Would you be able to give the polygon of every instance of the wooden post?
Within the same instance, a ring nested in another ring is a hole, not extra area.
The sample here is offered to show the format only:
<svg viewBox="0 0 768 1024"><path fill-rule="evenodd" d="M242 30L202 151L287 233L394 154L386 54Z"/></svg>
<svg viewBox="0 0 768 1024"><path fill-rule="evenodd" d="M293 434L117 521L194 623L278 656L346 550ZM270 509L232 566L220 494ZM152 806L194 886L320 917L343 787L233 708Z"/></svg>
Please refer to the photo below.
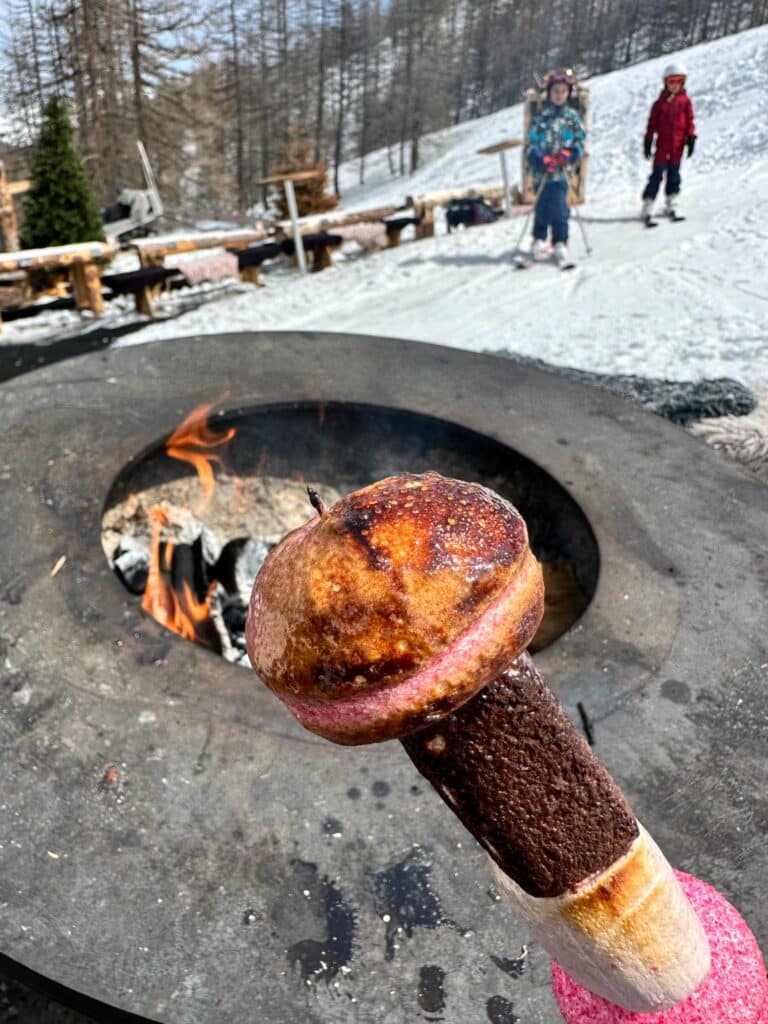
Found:
<svg viewBox="0 0 768 1024"><path fill-rule="evenodd" d="M103 315L104 307L99 269L95 261L73 263L71 271L74 294L77 307L80 309L89 308L95 316Z"/></svg>
<svg viewBox="0 0 768 1024"><path fill-rule="evenodd" d="M11 194L8 187L4 165L0 160L0 238L6 251L17 251L20 247L17 220Z"/></svg>
<svg viewBox="0 0 768 1024"><path fill-rule="evenodd" d="M434 204L430 202L425 202L422 208L420 223L415 226L415 239L420 240L427 238L433 237L435 233Z"/></svg>
<svg viewBox="0 0 768 1024"><path fill-rule="evenodd" d="M140 314L153 318L153 300L152 289L148 287L144 287L135 293L135 305L136 311Z"/></svg>
<svg viewBox="0 0 768 1024"><path fill-rule="evenodd" d="M264 285L261 279L261 275L260 266L256 265L246 267L239 271L239 276L240 280L258 287L263 287Z"/></svg>
<svg viewBox="0 0 768 1024"><path fill-rule="evenodd" d="M313 271L318 271L329 268L333 265L331 250L331 246L326 244L324 245L319 245L315 248L313 256Z"/></svg>

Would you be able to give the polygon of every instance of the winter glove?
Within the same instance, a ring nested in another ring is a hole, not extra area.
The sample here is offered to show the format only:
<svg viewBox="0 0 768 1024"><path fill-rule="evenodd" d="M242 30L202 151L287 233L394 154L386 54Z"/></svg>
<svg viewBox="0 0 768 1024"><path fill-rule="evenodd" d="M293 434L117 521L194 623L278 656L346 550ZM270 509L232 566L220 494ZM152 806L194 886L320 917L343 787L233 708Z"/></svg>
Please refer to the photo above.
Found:
<svg viewBox="0 0 768 1024"><path fill-rule="evenodd" d="M551 174L564 167L571 157L571 151L568 149L562 149L552 155L545 155L542 160L546 173Z"/></svg>
<svg viewBox="0 0 768 1024"><path fill-rule="evenodd" d="M529 165L533 171L538 172L544 168L544 154L540 147L534 146L529 151L527 155L527 160Z"/></svg>
<svg viewBox="0 0 768 1024"><path fill-rule="evenodd" d="M644 154L646 159L650 159L652 152L652 146L653 142L652 137L646 136L644 139Z"/></svg>
<svg viewBox="0 0 768 1024"><path fill-rule="evenodd" d="M686 140L687 154L688 158L692 157L695 148L696 136L687 136Z"/></svg>

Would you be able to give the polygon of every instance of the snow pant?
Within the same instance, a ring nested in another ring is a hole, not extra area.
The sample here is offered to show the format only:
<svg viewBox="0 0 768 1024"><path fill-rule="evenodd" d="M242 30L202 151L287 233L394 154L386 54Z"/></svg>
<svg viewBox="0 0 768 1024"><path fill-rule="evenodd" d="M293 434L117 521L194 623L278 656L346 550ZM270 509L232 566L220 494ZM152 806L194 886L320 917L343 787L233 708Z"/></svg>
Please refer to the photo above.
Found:
<svg viewBox="0 0 768 1024"><path fill-rule="evenodd" d="M566 181L557 180L547 182L543 187L539 195L534 212L533 239L545 240L547 236L547 230L551 226L553 243L568 242L568 222L570 214L567 198L568 185Z"/></svg>
<svg viewBox="0 0 768 1024"><path fill-rule="evenodd" d="M665 171L666 177L665 195L669 196L676 195L680 192L681 181L679 164L667 163L655 164L642 195L642 199L656 199Z"/></svg>

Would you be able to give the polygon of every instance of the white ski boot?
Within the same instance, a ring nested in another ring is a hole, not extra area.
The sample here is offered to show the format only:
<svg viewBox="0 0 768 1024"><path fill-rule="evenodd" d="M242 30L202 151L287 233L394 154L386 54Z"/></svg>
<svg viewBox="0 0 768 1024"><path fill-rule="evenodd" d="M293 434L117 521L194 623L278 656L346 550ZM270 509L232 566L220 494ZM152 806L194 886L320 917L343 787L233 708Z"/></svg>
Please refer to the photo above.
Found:
<svg viewBox="0 0 768 1024"><path fill-rule="evenodd" d="M531 248L531 256L534 261L540 261L546 258L550 253L550 248L546 240L540 239L534 239Z"/></svg>
<svg viewBox="0 0 768 1024"><path fill-rule="evenodd" d="M666 197L665 210L665 215L673 222L681 221L685 220L685 217L679 213L677 206L677 195L671 195Z"/></svg>
<svg viewBox="0 0 768 1024"><path fill-rule="evenodd" d="M647 227L653 227L657 226L657 222L654 220L652 212L654 203L654 199L644 199L642 204L641 215L642 220Z"/></svg>
<svg viewBox="0 0 768 1024"><path fill-rule="evenodd" d="M570 269L575 265L569 256L567 247L564 242L559 242L554 245L553 254L555 262L560 269Z"/></svg>

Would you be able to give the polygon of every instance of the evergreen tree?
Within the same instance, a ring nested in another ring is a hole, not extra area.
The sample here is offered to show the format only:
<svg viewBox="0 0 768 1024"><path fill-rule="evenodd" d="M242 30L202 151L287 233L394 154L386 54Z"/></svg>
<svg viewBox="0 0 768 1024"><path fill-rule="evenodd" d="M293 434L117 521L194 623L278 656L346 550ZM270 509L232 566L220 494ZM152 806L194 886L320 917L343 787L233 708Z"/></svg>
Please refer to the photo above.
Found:
<svg viewBox="0 0 768 1024"><path fill-rule="evenodd" d="M94 191L81 158L74 145L74 132L61 99L54 94L46 103L43 113L43 122L32 167L33 185L25 201L22 244L26 249L104 239L102 223Z"/></svg>

